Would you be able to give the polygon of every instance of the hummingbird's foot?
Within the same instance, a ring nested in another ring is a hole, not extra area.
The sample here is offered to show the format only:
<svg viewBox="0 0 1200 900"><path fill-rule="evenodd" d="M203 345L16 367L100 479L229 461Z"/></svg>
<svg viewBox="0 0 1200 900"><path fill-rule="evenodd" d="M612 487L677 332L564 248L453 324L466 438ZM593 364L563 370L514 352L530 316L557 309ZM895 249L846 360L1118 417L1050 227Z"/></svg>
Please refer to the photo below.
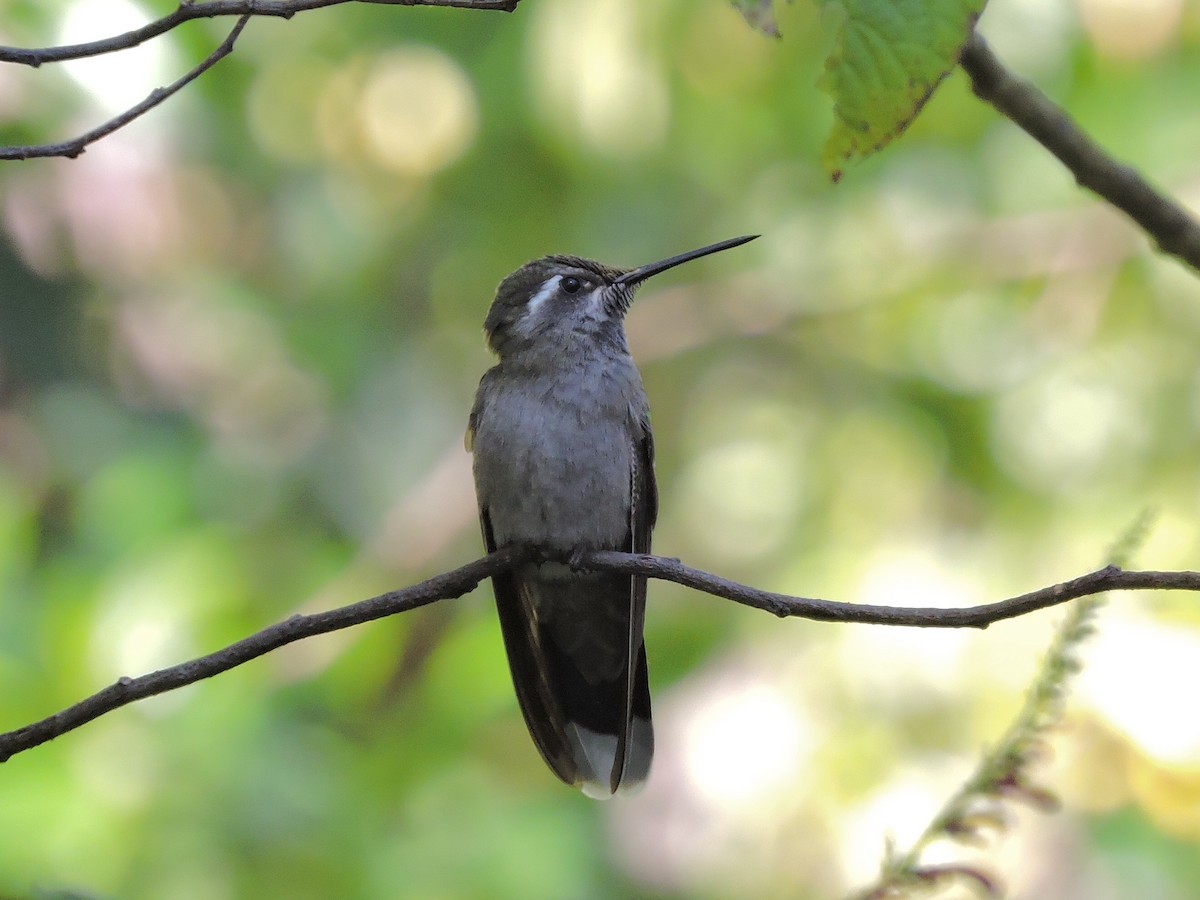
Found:
<svg viewBox="0 0 1200 900"><path fill-rule="evenodd" d="M572 570L577 572L586 570L588 568L585 563L585 559L590 549L580 546L573 549L567 560L568 564Z"/></svg>
<svg viewBox="0 0 1200 900"><path fill-rule="evenodd" d="M554 561L558 556L543 545L536 543L526 543L526 548L532 556L532 563L536 566L540 566L548 562Z"/></svg>

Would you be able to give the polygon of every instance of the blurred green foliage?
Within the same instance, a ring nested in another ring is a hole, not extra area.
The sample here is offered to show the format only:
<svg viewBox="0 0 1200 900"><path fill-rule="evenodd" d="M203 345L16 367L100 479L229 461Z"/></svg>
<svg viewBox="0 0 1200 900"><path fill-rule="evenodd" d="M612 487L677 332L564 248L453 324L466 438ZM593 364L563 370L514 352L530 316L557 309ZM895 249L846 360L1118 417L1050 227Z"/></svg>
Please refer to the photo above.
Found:
<svg viewBox="0 0 1200 900"><path fill-rule="evenodd" d="M6 164L0 182L0 728L19 728L113 681L215 649L294 612L340 605L447 569L480 554L463 429L477 379L489 364L479 327L498 280L529 258L561 251L632 265L742 232L764 239L665 276L639 298L628 327L653 406L663 506L656 550L769 589L868 602L966 605L1078 575L1147 504L1160 515L1139 561L1156 568L1196 568L1200 490L1200 284L1072 182L1031 140L973 99L960 73L947 80L903 139L832 188L818 162L832 112L817 89L823 37L811 5L779 5L783 41L756 35L724 0L527 0L514 15L353 4L249 25L234 54L162 108L75 159ZM554 782L529 743L513 698L488 592L285 649L205 683L124 709L0 766L0 895L173 898L414 897L835 896L874 875L886 835L913 836L1018 708L1054 614L957 635L786 622L655 583L647 634L660 738L655 774L643 797L598 806ZM1005 840L1000 869L1019 896L1192 897L1200 886L1191 858L1200 839L1200 737L1192 710L1200 636L1194 597L1141 596L1119 600L1101 618L1047 778L1067 800L1063 815L1022 819ZM1195 206L1200 139L1193 106L1200 79L1200 4L1188 2L1007 4L994 0L981 26L1000 56L1041 85L1119 156ZM0 141L54 140L86 129L203 58L232 22L196 22L119 59L0 73ZM4 43L34 46L111 34L174 8L170 2L0 2Z"/></svg>

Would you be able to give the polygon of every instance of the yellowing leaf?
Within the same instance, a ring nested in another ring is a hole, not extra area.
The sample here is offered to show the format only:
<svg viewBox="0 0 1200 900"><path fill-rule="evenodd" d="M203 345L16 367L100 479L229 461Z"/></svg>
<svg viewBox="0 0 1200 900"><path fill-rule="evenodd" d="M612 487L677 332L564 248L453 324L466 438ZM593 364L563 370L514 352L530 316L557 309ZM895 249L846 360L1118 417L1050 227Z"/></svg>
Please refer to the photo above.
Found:
<svg viewBox="0 0 1200 900"><path fill-rule="evenodd" d="M817 0L832 32L833 48L818 86L834 98L836 122L822 154L822 163L835 181L840 178L845 163L865 157L885 146L904 131L940 82L956 64L962 48L987 0Z"/></svg>

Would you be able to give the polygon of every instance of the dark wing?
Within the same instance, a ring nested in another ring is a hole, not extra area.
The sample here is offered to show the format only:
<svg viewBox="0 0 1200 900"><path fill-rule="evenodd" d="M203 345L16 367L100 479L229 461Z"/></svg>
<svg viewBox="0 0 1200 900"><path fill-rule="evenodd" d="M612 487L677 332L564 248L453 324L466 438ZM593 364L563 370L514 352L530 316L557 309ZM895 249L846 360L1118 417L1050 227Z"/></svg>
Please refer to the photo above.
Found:
<svg viewBox="0 0 1200 900"><path fill-rule="evenodd" d="M518 589L518 577L510 571L492 577L499 619L515 691L530 734L546 763L563 782L575 786L580 780L573 754L567 738L564 714L550 680L551 674L539 642L539 629L532 609L528 608L529 594ZM480 506L480 518L484 543L489 554L497 548L486 507Z"/></svg>
<svg viewBox="0 0 1200 900"><path fill-rule="evenodd" d="M624 782L628 787L646 780L653 751L653 734L647 664L643 637L647 586L645 577L635 576L630 579L630 612L628 637L627 702L626 729L618 743L618 756L614 765L612 787L614 791ZM657 519L658 499L654 468L654 451L653 438L647 415L643 412L636 417L637 429L631 474L631 511L628 543L624 548L627 552L646 554L650 552L652 529Z"/></svg>

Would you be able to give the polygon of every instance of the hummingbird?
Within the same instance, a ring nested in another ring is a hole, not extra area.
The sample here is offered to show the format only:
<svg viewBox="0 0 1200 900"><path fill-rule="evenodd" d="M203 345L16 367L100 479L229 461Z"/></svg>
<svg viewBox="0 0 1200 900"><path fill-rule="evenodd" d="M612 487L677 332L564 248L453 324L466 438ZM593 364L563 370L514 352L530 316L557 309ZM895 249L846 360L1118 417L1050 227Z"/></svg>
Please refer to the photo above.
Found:
<svg viewBox="0 0 1200 900"><path fill-rule="evenodd" d="M571 557L596 549L648 554L658 506L648 402L624 333L624 319L639 285L651 277L686 262L749 242L755 235L729 239L633 269L621 269L574 256L552 255L527 263L502 281L483 324L487 343L499 360L481 379L467 429L484 544L489 552L511 545L527 545ZM600 800L645 781L654 751L643 629L647 581L641 576L582 572L561 561L526 562L492 579L500 624L514 687L529 733L548 766L563 781Z"/></svg>

